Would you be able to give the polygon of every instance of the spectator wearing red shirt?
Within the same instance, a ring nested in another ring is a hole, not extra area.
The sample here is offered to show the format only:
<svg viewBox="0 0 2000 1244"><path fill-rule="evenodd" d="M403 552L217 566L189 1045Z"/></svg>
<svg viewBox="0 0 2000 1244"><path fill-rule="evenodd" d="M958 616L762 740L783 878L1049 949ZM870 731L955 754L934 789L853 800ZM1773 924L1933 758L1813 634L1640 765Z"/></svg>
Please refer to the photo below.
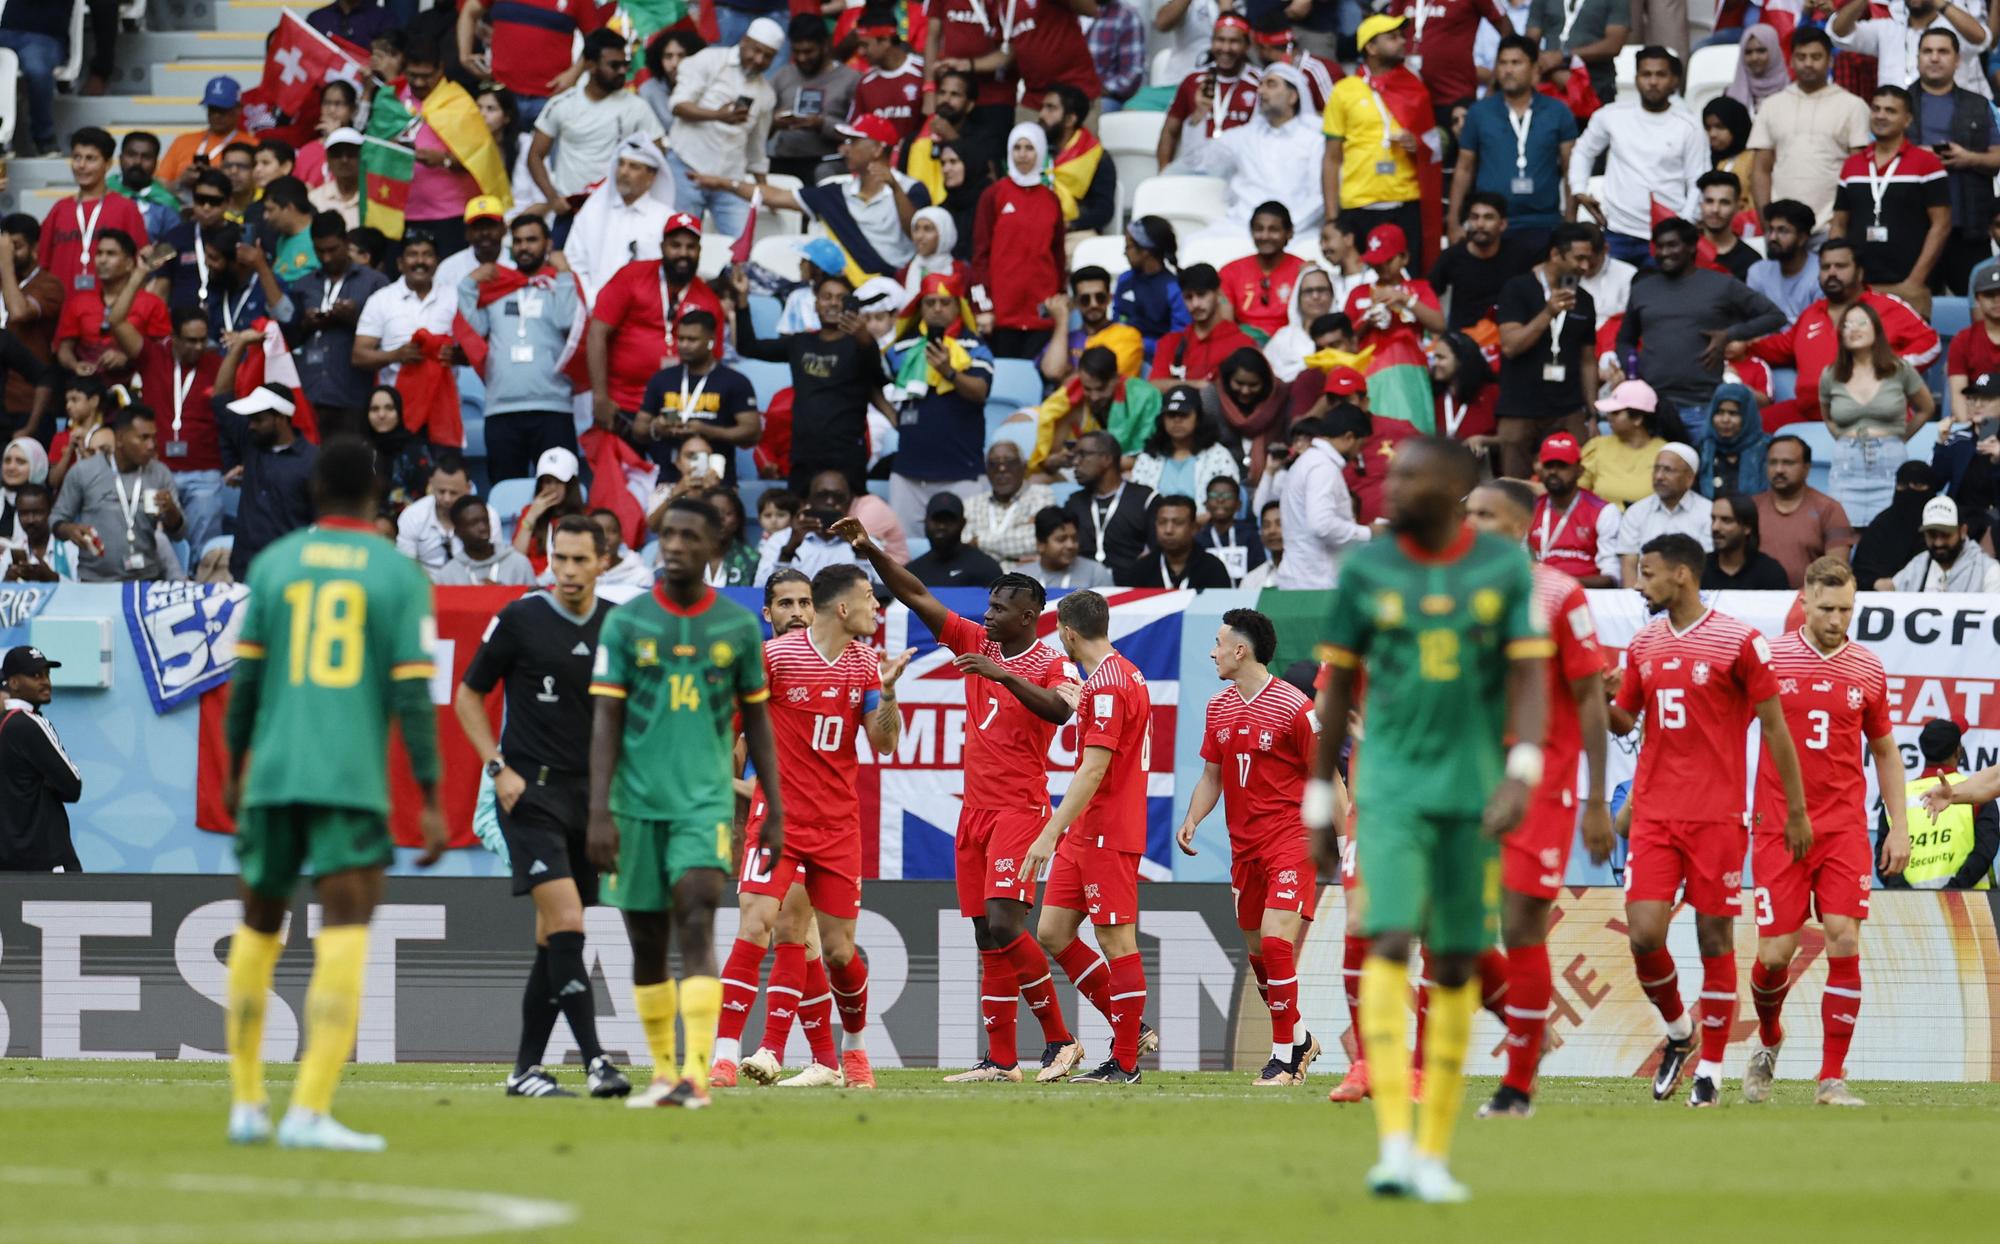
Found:
<svg viewBox="0 0 2000 1244"><path fill-rule="evenodd" d="M144 283L137 265L137 249L131 236L120 229L99 230L95 242L94 272L89 286L73 289L65 300L55 334L57 359L63 368L74 375L97 375L106 385L128 383L132 375L131 359L110 336L106 296L115 302L128 285ZM165 306L157 297L140 287L132 297L130 319L143 337L150 339L165 338L171 330Z"/></svg>
<svg viewBox="0 0 2000 1244"><path fill-rule="evenodd" d="M975 288L985 290L990 306L978 314L978 331L999 358L1037 358L1047 346L1053 326L1043 308L1048 299L1061 295L1065 287L1065 223L1060 199L1053 188L1043 183L1041 173L1047 161L1047 136L1038 122L1017 124L1009 135L1007 175L983 192L976 210L972 275Z"/></svg>
<svg viewBox="0 0 2000 1244"><path fill-rule="evenodd" d="M1250 25L1236 14L1224 14L1216 23L1210 42L1211 67L1184 77L1171 101L1156 149L1157 162L1162 171L1222 131L1246 124L1257 115L1260 70L1249 63Z"/></svg>
<svg viewBox="0 0 2000 1244"><path fill-rule="evenodd" d="M1489 22L1502 37L1516 33L1512 22L1494 0L1399 0L1388 7L1387 13L1410 17L1409 57L1434 102L1440 125L1444 123L1452 104L1471 101L1480 93L1473 52L1481 21Z"/></svg>
<svg viewBox="0 0 2000 1244"><path fill-rule="evenodd" d="M460 63L483 79L494 80L514 93L519 107L519 123L524 132L530 130L549 98L569 88L582 74L584 64L573 55L574 38L590 34L604 25L612 6L583 0L464 0L458 15L456 32ZM492 24L491 44L485 53L474 52L479 19L490 12Z"/></svg>
<svg viewBox="0 0 2000 1244"><path fill-rule="evenodd" d="M1222 288L1239 326L1257 331L1265 341L1288 324L1292 290L1305 265L1303 260L1285 250L1294 235L1290 211L1282 202L1270 201L1255 208L1249 226L1255 253L1225 264L1219 272Z"/></svg>
<svg viewBox="0 0 2000 1244"><path fill-rule="evenodd" d="M898 146L909 139L921 122L924 61L913 53L898 31L893 10L869 8L856 28L863 54L870 66L855 89L848 119L850 125L866 114L880 117L894 129Z"/></svg>
<svg viewBox="0 0 2000 1244"><path fill-rule="evenodd" d="M77 130L71 140L70 167L78 192L55 203L44 219L37 249L39 265L55 276L70 293L91 289L97 279L93 269L94 241L110 229L122 232L136 248L147 246L150 240L141 209L129 199L108 190L106 183L117 149L110 133L93 125Z"/></svg>
<svg viewBox="0 0 2000 1244"><path fill-rule="evenodd" d="M165 340L145 336L130 316L132 299L121 294L109 311L112 334L120 350L130 355L148 403L158 417L157 458L173 473L176 500L187 521L183 535L197 555L210 538L221 534L224 459L213 397L222 355L210 347L208 312L197 306L181 306L172 312L172 335ZM262 334L246 330L260 344ZM148 263L146 276L150 276L156 265ZM135 290L139 282L130 282L126 290Z"/></svg>
<svg viewBox="0 0 2000 1244"><path fill-rule="evenodd" d="M1444 333L1446 324L1438 298L1426 280L1408 278L1404 272L1409 260L1409 246L1402 227L1386 223L1370 231L1361 261L1374 269L1375 281L1355 287L1344 309L1356 332L1358 349L1366 349L1393 330L1416 328L1429 333Z"/></svg>
<svg viewBox="0 0 2000 1244"><path fill-rule="evenodd" d="M1011 20L1010 36L1015 62L1025 89L1019 106L1038 112L1043 90L1060 82L1075 86L1091 99L1101 97L1102 86L1080 24L1079 14L1096 12L1093 0L1011 0L1003 5L987 0L988 4L996 4Z"/></svg>
<svg viewBox="0 0 2000 1244"><path fill-rule="evenodd" d="M1973 284L1971 299L1977 317L1970 326L1953 337L1947 355L1948 390L1950 399L1949 422L1969 421L1971 414L1964 391L1973 377L2000 371L2000 265L1986 267Z"/></svg>
<svg viewBox="0 0 2000 1244"><path fill-rule="evenodd" d="M41 227L31 216L14 212L0 221L0 267L13 281L0 280L0 327L10 331L32 355L45 364L53 361L53 336L67 287L38 263L36 253ZM34 382L16 370L9 373L0 407L0 426L21 428L36 399Z"/></svg>
<svg viewBox="0 0 2000 1244"><path fill-rule="evenodd" d="M1256 349L1256 343L1233 322L1221 316L1221 279L1213 266L1203 263L1186 266L1179 272L1179 287L1191 318L1187 328L1165 334L1156 345L1150 379L1165 380L1206 388L1227 356L1240 348Z"/></svg>
<svg viewBox="0 0 2000 1244"><path fill-rule="evenodd" d="M958 122L959 145L974 173L983 173L986 167L1004 167L1006 136L1013 123L1019 78L1011 51L1004 48L1001 26L1006 11L994 0L931 0L923 68L925 94L933 92L940 74L951 68L968 74L976 85L970 113Z"/></svg>
<svg viewBox="0 0 2000 1244"><path fill-rule="evenodd" d="M586 335L586 361L593 394L593 417L600 427L610 428L620 416L627 420L641 408L647 384L658 371L679 361L674 328L689 310L706 310L721 324L728 322L719 299L710 287L696 276L700 255L700 224L692 215L678 213L668 218L663 228L660 260L628 263L598 293Z"/></svg>

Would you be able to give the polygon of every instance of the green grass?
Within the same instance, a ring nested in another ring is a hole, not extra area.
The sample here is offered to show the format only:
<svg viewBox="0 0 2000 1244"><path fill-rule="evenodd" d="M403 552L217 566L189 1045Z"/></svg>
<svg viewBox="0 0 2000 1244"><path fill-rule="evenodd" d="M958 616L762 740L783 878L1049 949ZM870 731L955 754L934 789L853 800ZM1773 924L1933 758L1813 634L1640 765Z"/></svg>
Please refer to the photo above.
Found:
<svg viewBox="0 0 2000 1244"><path fill-rule="evenodd" d="M501 1238L492 1215L501 1195L567 1204L575 1218L507 1237L556 1241L1246 1240L1272 1244L1328 1240L1641 1241L1732 1237L1757 1243L1976 1239L2000 1220L2000 1085L1857 1084L1870 1108L1840 1113L1811 1107L1809 1083L1782 1082L1771 1105L1713 1110L1653 1104L1643 1081L1549 1081L1530 1121L1473 1121L1470 1110L1492 1083L1473 1084L1454 1168L1477 1194L1473 1206L1451 1209L1371 1201L1360 1187L1375 1144L1369 1108L1326 1104L1327 1078L1301 1090L1252 1090L1248 1075L1150 1073L1138 1088L939 1084L935 1071L884 1072L875 1094L730 1089L707 1112L629 1111L614 1102L506 1100L496 1066L351 1067L336 1106L344 1122L389 1136L388 1155L311 1154L225 1146L226 1070L218 1063L0 1062L0 1241L108 1244ZM273 1069L274 1101L284 1103L292 1068Z"/></svg>

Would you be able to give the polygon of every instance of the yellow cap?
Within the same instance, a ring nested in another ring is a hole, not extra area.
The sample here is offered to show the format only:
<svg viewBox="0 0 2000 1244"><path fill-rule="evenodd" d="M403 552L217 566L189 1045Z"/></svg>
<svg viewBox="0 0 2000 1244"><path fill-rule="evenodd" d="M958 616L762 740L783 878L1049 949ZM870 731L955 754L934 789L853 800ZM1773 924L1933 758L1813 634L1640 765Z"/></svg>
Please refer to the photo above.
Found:
<svg viewBox="0 0 2000 1244"><path fill-rule="evenodd" d="M480 195L472 198L466 205L463 221L468 224L481 219L505 220L505 211L498 197L487 195Z"/></svg>
<svg viewBox="0 0 2000 1244"><path fill-rule="evenodd" d="M1359 26L1356 36L1356 48L1364 51L1372 40L1379 35L1403 26L1408 19L1403 16L1395 16L1384 14L1377 14L1364 19Z"/></svg>

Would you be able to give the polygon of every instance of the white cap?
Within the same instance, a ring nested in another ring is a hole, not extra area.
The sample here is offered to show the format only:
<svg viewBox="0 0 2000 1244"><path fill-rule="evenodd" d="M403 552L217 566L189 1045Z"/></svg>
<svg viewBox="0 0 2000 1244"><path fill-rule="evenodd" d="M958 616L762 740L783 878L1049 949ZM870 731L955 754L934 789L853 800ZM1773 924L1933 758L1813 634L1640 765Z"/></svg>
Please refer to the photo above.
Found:
<svg viewBox="0 0 2000 1244"><path fill-rule="evenodd" d="M296 405L283 390L271 385L261 385L246 396L227 404L227 408L233 413L247 417L266 412L275 412L289 419L295 414Z"/></svg>
<svg viewBox="0 0 2000 1244"><path fill-rule="evenodd" d="M751 22L746 29L743 37L756 42L776 52L785 46L786 38L785 28L770 17L759 17Z"/></svg>
<svg viewBox="0 0 2000 1244"><path fill-rule="evenodd" d="M574 481L579 474L579 463L575 454L565 448L553 447L544 451L538 459L535 474L535 478L552 477L563 483Z"/></svg>
<svg viewBox="0 0 2000 1244"><path fill-rule="evenodd" d="M856 291L855 296L863 312L900 311L905 301L906 289L900 282L885 276L876 276L864 281Z"/></svg>
<svg viewBox="0 0 2000 1244"><path fill-rule="evenodd" d="M359 147L364 145L364 137L359 131L351 127L342 126L330 132L322 141L323 148L330 151L334 146L349 145Z"/></svg>
<svg viewBox="0 0 2000 1244"><path fill-rule="evenodd" d="M1661 452L1670 453L1685 462L1690 471L1699 471L1700 457L1698 451L1688 444L1680 442L1666 443Z"/></svg>
<svg viewBox="0 0 2000 1244"><path fill-rule="evenodd" d="M1955 530L1960 526L1960 517L1958 508L1954 500L1947 496L1936 496L1929 500L1923 509L1921 525L1923 529L1937 528Z"/></svg>

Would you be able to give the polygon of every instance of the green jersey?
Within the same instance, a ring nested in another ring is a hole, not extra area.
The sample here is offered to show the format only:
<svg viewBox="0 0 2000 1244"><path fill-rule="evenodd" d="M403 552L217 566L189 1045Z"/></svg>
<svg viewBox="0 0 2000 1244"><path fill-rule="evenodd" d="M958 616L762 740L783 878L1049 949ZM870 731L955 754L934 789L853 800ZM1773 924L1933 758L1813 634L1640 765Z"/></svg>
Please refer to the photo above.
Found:
<svg viewBox="0 0 2000 1244"><path fill-rule="evenodd" d="M1553 648L1537 606L1530 564L1517 544L1467 528L1449 549L1432 556L1399 539L1370 542L1345 556L1321 658L1338 667L1366 666L1366 741L1359 761L1355 800L1364 809L1375 799L1417 812L1477 817L1503 775L1507 708L1506 678L1510 659L1550 655Z"/></svg>
<svg viewBox="0 0 2000 1244"><path fill-rule="evenodd" d="M691 608L675 606L659 587L612 610L602 625L590 693L626 700L621 759L611 785L610 810L615 816L685 823L729 822L734 816L733 753L736 703L757 703L768 698L762 653L762 625L750 612L710 590Z"/></svg>
<svg viewBox="0 0 2000 1244"><path fill-rule="evenodd" d="M436 781L435 713L429 694L436 634L431 584L424 571L368 526L332 518L285 536L259 553L248 574L249 597L239 638L228 730L231 750L250 752L243 799L245 807L297 804L367 810L386 815L389 810L388 749L390 720L400 715L414 774L419 781Z"/></svg>

